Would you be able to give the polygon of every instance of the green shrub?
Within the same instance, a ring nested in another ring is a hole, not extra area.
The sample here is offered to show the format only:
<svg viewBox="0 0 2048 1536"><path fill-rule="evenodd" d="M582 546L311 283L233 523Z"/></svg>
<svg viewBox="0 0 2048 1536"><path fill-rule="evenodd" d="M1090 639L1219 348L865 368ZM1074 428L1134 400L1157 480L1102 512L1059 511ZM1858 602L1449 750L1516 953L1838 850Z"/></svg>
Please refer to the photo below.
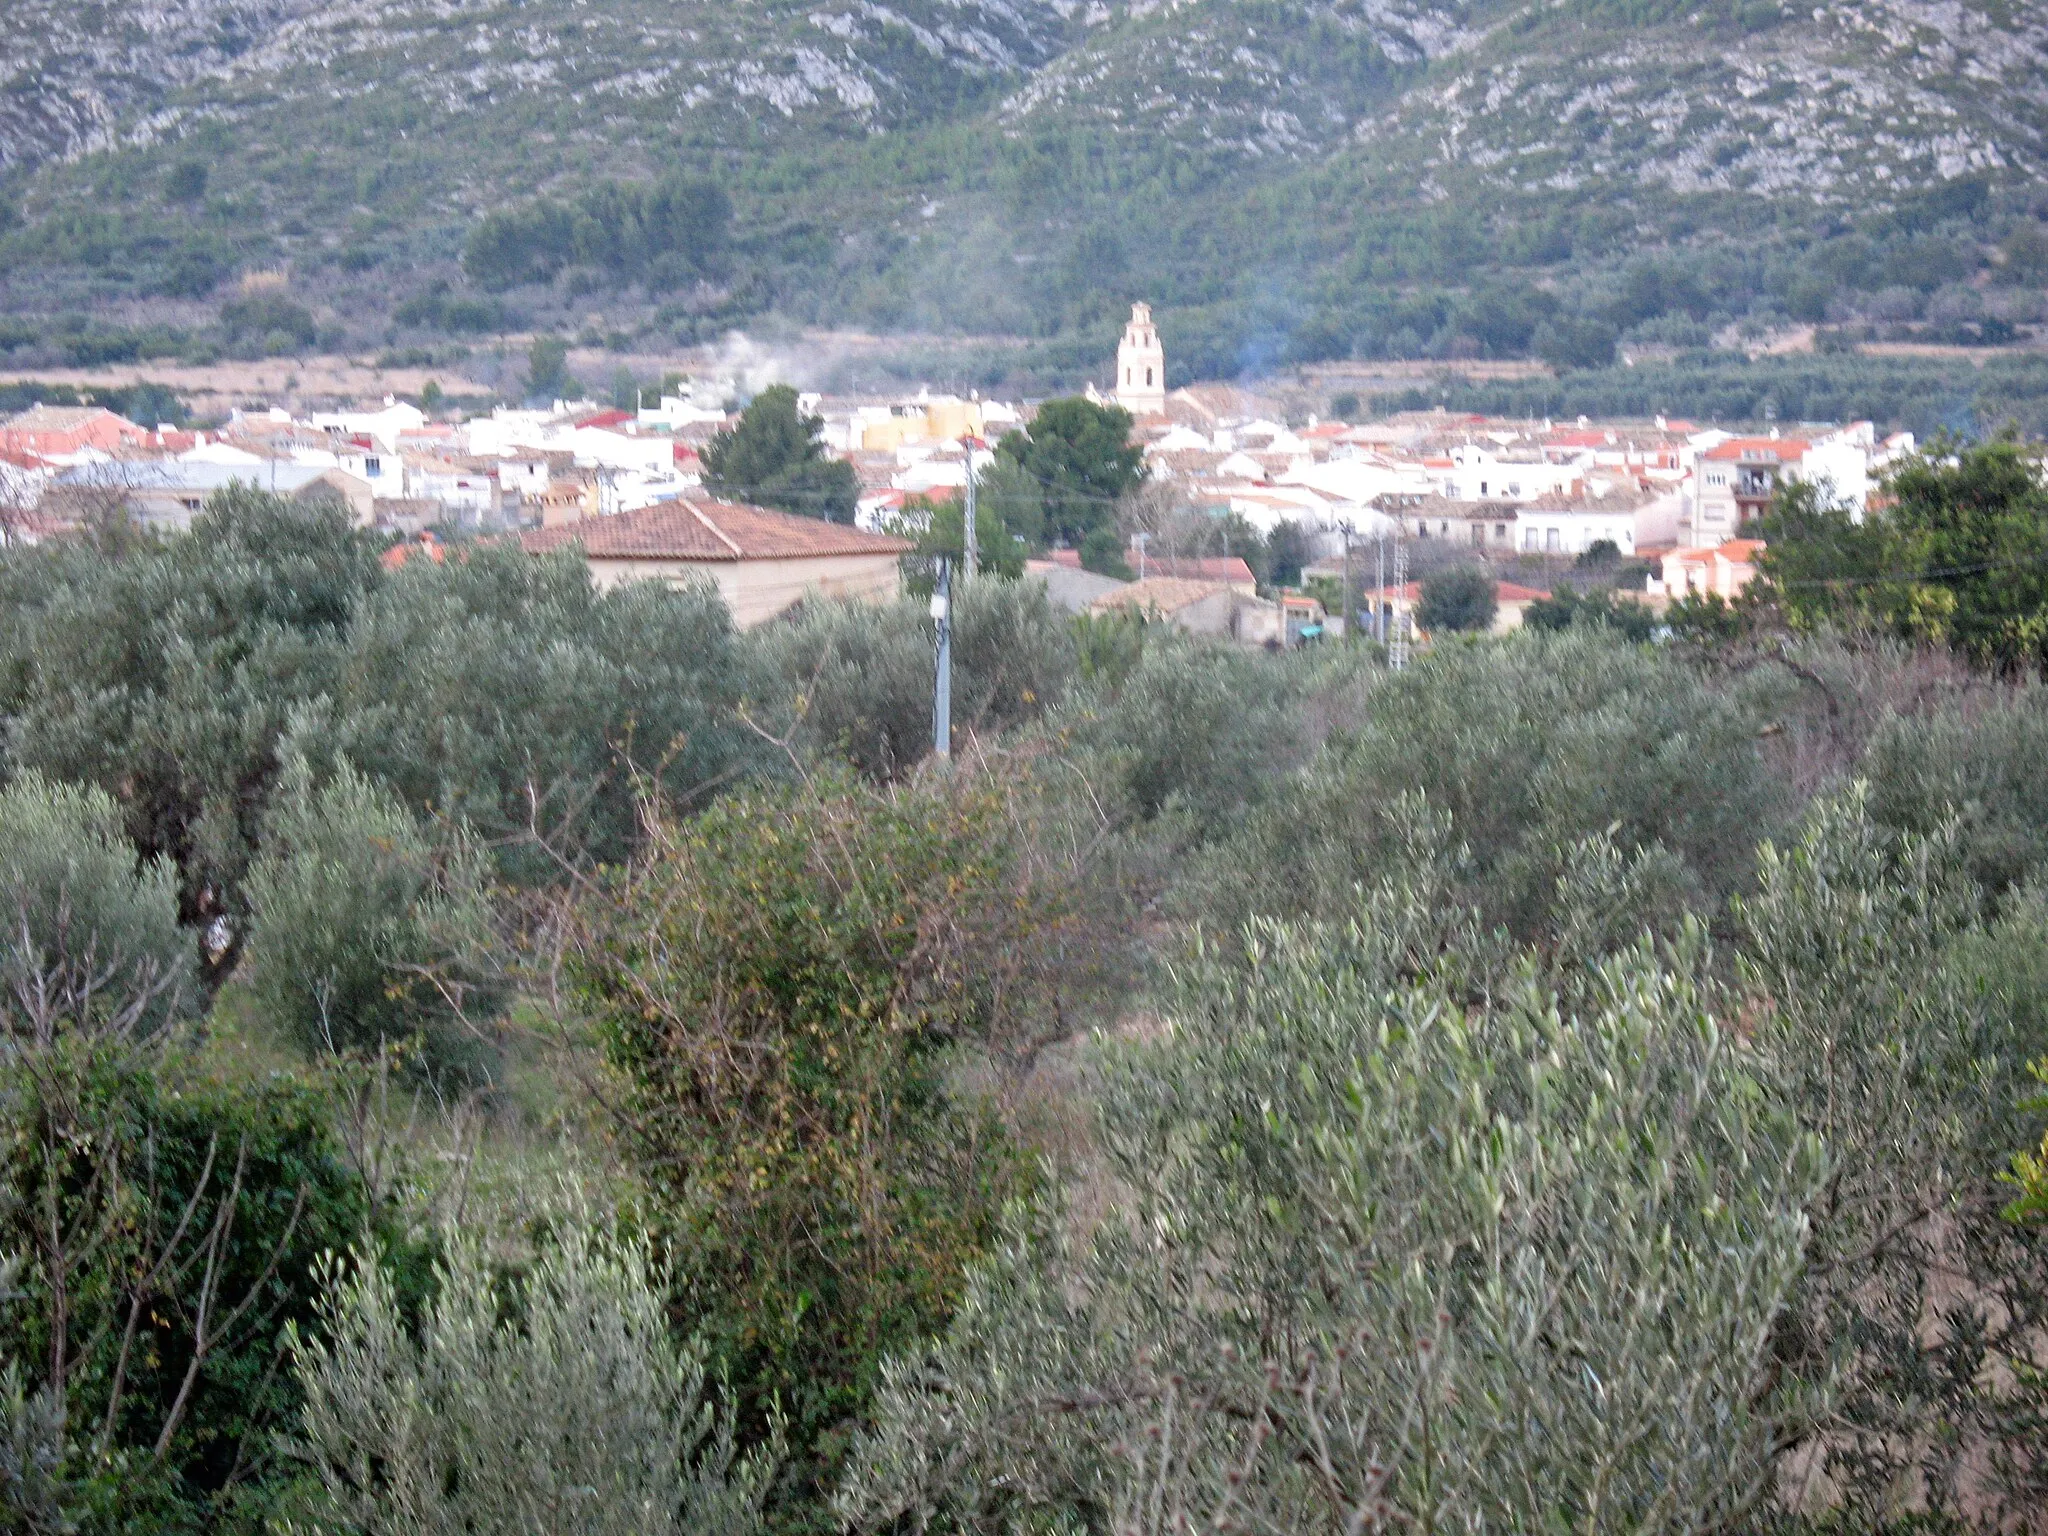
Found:
<svg viewBox="0 0 2048 1536"><path fill-rule="evenodd" d="M313 346L318 336L318 326L311 312L303 305L274 291L257 291L223 304L220 314L221 325L230 345L244 350L259 349L263 353L281 353Z"/></svg>
<svg viewBox="0 0 2048 1536"><path fill-rule="evenodd" d="M225 1077L182 1045L67 1039L0 1068L0 1125L6 1162L0 1250L22 1256L19 1293L0 1308L0 1352L21 1372L25 1409L4 1408L15 1432L34 1434L45 1479L41 1502L91 1530L197 1531L247 1529L276 1475L273 1436L290 1425L300 1397L290 1372L277 1369L284 1328L313 1319L324 1255L356 1243L385 1243L392 1235L338 1146L328 1098L281 1075L256 1084Z"/></svg>
<svg viewBox="0 0 2048 1536"><path fill-rule="evenodd" d="M586 912L571 972L625 1085L613 1122L625 1155L658 1192L688 1287L677 1306L730 1372L757 1429L775 1401L790 1415L799 1495L821 1497L851 1421L864 1410L881 1356L943 1326L1005 1200L1030 1178L972 1080L1005 1080L1073 1028L1113 967L1115 947L1090 913L1101 897L1087 873L1056 856L1066 839L1034 813L1016 764L979 771L963 760L953 771L882 792L827 778L786 793L731 795L688 824L662 826L650 857Z"/></svg>
<svg viewBox="0 0 2048 1536"><path fill-rule="evenodd" d="M1580 627L1559 635L1531 634L1503 644L1434 647L1402 673L1369 672L1325 709L1344 711L1344 725L1300 775L1279 781L1208 855L1177 901L1230 935L1256 915L1311 914L1340 902L1401 849L1403 832L1390 810L1403 791L1425 786L1456 828L1457 879L1467 901L1528 939L1543 933L1565 852L1585 837L1608 831L1629 852L1659 847L1662 888L1641 919L1659 929L1688 911L1709 916L1750 878L1758 837L1785 826L1799 807L1795 790L1766 760L1758 732L1790 712L1795 681L1783 671L1748 671L1716 686L1680 656L1623 642L1612 630Z"/></svg>
<svg viewBox="0 0 2048 1536"><path fill-rule="evenodd" d="M47 1044L60 1025L150 1032L191 1005L194 944L178 924L176 873L164 859L139 861L121 826L119 809L108 795L91 787L53 784L32 770L0 789L0 923L0 1030L13 1039Z"/></svg>
<svg viewBox="0 0 2048 1536"><path fill-rule="evenodd" d="M1462 566L1434 573L1422 581L1415 621L1429 634L1489 630L1497 610L1496 583L1484 567Z"/></svg>
<svg viewBox="0 0 2048 1536"><path fill-rule="evenodd" d="M336 1054L371 1050L421 1038L437 1066L476 1056L475 1044L500 1001L491 964L489 920L478 859L466 848L437 849L402 805L343 761L331 782L316 787L303 759L290 766L266 826L265 850L249 875L252 928L244 961L255 1006L275 1027L309 1051Z"/></svg>
<svg viewBox="0 0 2048 1536"><path fill-rule="evenodd" d="M1692 1531L1755 1511L1772 1494L1774 1437L1789 1406L1769 1385L1772 1327L1795 1282L1821 1150L1799 1127L1767 1061L1739 1045L1696 929L1660 961L1647 944L1587 953L1567 990L1545 984L1543 961L1493 949L1439 876L1444 827L1409 804L1414 861L1324 925L1257 928L1253 967L1196 961L1157 1040L1103 1048L1097 1060L1103 1212L1094 1225L1056 1205L1020 1219L975 1281L943 1342L893 1364L839 1507L856 1527L1192 1529ZM1627 860L1590 855L1584 867L1626 873ZM1621 897L1594 879L1577 896Z"/></svg>
<svg viewBox="0 0 2048 1536"><path fill-rule="evenodd" d="M293 722L288 747L323 765L345 757L412 807L470 827L493 851L498 874L523 887L562 879L564 865L624 859L637 839L636 777L683 803L693 802L754 764L761 743L736 720L742 665L728 613L708 585L673 591L658 583L633 583L602 593L574 554L540 558L503 547L470 549L442 564L415 560L367 596L339 648L329 708L305 710Z"/></svg>
<svg viewBox="0 0 2048 1536"><path fill-rule="evenodd" d="M1226 830L1245 807L1260 802L1278 786L1274 773L1299 747L1301 721L1294 711L1310 671L1306 663L1192 639L1155 626L1144 631L1136 662L1113 688L1102 686L1078 700L1068 723L1097 790L1124 812L1148 820L1170 814L1186 818L1197 833L1208 836ZM1094 621L1089 632L1100 637L1104 621Z"/></svg>
<svg viewBox="0 0 2048 1536"><path fill-rule="evenodd" d="M1524 625L1537 630L1562 631L1576 624L1612 628L1631 641L1644 642L1652 638L1658 626L1657 618L1642 604L1615 597L1605 588L1582 594L1564 586L1549 597L1530 602L1524 610Z"/></svg>
<svg viewBox="0 0 2048 1536"><path fill-rule="evenodd" d="M2038 1431L2048 1407L2048 1234L2003 1220L2008 1194L1996 1177L2028 1130L2020 1102L2026 1064L2048 1049L2048 905L2034 892L1987 923L1952 820L1925 836L1889 832L1870 819L1868 790L1859 785L1816 804L1794 844L1763 849L1757 894L1737 907L1745 929L1741 967L1759 1044L1779 1060L1802 1121L1827 1142L1830 1175L1814 1210L1807 1265L1778 1339L1780 1369L1826 1390L1787 1440L1806 1479L1824 1471L1850 1518L1880 1524L1909 1496L1935 1519L1990 1524L2024 1518L2048 1493Z"/></svg>
<svg viewBox="0 0 2048 1536"><path fill-rule="evenodd" d="M876 781L899 777L931 751L935 661L933 628L923 603L906 600L883 608L856 602L807 603L799 613L749 634L762 724L809 755L832 753ZM1037 717L1064 700L1078 665L1071 631L1038 584L985 579L954 589L952 716L956 741L963 747L970 734L987 739Z"/></svg>
<svg viewBox="0 0 2048 1536"><path fill-rule="evenodd" d="M181 916L193 923L224 917L237 926L244 913L241 885L257 841L282 737L294 709L332 689L340 640L378 571L373 545L330 505L303 506L236 486L211 498L189 537L94 546L75 542L5 552L0 565L0 706L9 718L11 759L48 777L98 786L120 805L127 831L144 856L177 862ZM232 964L240 946L234 934L208 967L210 981Z"/></svg>
<svg viewBox="0 0 2048 1536"><path fill-rule="evenodd" d="M290 1341L305 1407L296 1452L318 1481L304 1529L323 1532L335 1524L364 1536L471 1533L475 1536L522 1536L535 1531L574 1531L591 1536L747 1536L760 1528L759 1509L773 1464L770 1454L737 1455L732 1418L708 1400L702 1353L670 1339L661 1282L643 1242L598 1229L587 1211L572 1207L557 1213L536 1257L511 1279L474 1233L445 1231L430 1302L415 1321L377 1255L357 1255L351 1277L332 1267L316 1330Z"/></svg>
<svg viewBox="0 0 2048 1536"><path fill-rule="evenodd" d="M2027 681L1992 690L1987 697L1963 696L1910 713L1887 714L1877 725L1860 769L1872 782L1872 813L1883 825L1924 835L1933 835L1951 818L1959 819L1964 852L1979 884L1996 895L2048 871L2048 778L2040 770L2048 755L2048 694L2038 683Z"/></svg>

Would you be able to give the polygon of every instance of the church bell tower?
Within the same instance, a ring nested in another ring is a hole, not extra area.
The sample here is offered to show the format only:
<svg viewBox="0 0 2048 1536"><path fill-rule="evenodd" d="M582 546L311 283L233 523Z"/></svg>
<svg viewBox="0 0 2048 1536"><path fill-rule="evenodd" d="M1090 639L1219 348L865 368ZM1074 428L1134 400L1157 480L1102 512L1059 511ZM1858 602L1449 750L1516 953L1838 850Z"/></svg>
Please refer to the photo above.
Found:
<svg viewBox="0 0 2048 1536"><path fill-rule="evenodd" d="M1139 418L1165 414L1165 398L1163 350L1147 303L1133 303L1131 315L1118 350L1114 396L1117 403Z"/></svg>

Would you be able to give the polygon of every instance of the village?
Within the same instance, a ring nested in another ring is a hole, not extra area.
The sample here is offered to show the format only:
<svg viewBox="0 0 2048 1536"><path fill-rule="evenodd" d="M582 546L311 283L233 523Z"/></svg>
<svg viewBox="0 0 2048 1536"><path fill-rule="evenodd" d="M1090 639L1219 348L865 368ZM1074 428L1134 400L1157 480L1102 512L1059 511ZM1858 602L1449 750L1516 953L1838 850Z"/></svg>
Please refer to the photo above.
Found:
<svg viewBox="0 0 2048 1536"><path fill-rule="evenodd" d="M1860 515L1891 462L1915 450L1910 433L1881 437L1869 421L1742 434L1683 421L1506 421L1434 410L1363 421L1281 418L1253 388L1225 383L1166 388L1166 357L1147 305L1134 304L1107 388L1088 385L1087 399L1127 410L1146 471L1142 507L1120 510L1121 560L1087 562L1075 548L1037 550L1023 570L1073 612L1125 610L1245 644L1290 646L1342 634L1348 623L1381 640L1413 634L1421 579L1450 565L1481 566L1497 580L1491 628L1512 629L1564 572L1604 571L1610 585L1654 610L1693 594L1734 600L1757 572L1752 525L1784 484L1802 480ZM798 397L828 454L850 464L860 487L851 527L719 498L706 488L704 449L738 419L730 380L689 380L632 410L564 399L449 421L395 396L354 409L296 415L282 407L237 409L215 426L186 429L130 421L102 407L37 405L0 424L0 540L31 543L117 511L147 530L187 530L214 493L236 483L290 498L338 500L357 525L392 536L391 564L472 536L516 537L531 551L580 548L598 581L712 579L742 627L769 620L813 595L883 599L900 591L902 563L936 506L957 501L987 472L1006 433L1028 432L1038 405L919 390L907 398ZM1261 573L1231 547L1231 531L1286 541L1300 561Z"/></svg>

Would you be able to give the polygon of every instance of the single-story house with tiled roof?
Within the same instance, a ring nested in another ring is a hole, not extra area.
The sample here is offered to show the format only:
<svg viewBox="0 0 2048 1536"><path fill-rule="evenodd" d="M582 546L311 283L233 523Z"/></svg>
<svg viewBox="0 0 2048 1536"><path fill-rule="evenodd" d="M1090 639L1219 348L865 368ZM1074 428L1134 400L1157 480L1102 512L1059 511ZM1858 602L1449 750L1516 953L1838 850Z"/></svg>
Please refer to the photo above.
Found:
<svg viewBox="0 0 2048 1536"><path fill-rule="evenodd" d="M88 448L110 453L118 449L145 446L150 435L144 427L100 406L50 406L39 403L0 423L0 448L46 456L76 454Z"/></svg>
<svg viewBox="0 0 2048 1536"><path fill-rule="evenodd" d="M888 602L900 592L900 558L914 547L909 541L848 526L739 503L684 497L634 511L547 527L521 534L521 545L531 553L580 549L601 589L640 579L677 584L701 578L714 582L739 628L752 627L782 614L810 595Z"/></svg>
<svg viewBox="0 0 2048 1536"><path fill-rule="evenodd" d="M340 469L270 460L248 465L174 459L113 461L79 466L58 475L50 490L52 509L59 517L77 518L100 506L124 502L137 521L150 526L185 531L213 494L236 485L303 502L327 498L341 502L359 527L372 522L373 497L368 483Z"/></svg>
<svg viewBox="0 0 2048 1536"><path fill-rule="evenodd" d="M1247 602L1246 596L1224 582L1155 576L1123 585L1093 600L1089 611L1099 614L1132 609L1153 619L1162 620L1190 633L1222 637L1236 637L1239 611Z"/></svg>

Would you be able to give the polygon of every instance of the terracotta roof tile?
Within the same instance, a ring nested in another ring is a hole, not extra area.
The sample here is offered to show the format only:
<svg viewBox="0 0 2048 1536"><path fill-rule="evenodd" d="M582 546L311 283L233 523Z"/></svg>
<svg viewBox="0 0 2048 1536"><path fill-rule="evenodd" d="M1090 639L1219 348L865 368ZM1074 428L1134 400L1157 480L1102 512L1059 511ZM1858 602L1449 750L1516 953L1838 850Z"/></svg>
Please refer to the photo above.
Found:
<svg viewBox="0 0 2048 1536"><path fill-rule="evenodd" d="M613 516L592 518L522 534L520 543L530 553L540 553L579 545L593 558L725 561L906 553L914 547L910 542L847 526L743 504L687 498Z"/></svg>
<svg viewBox="0 0 2048 1536"><path fill-rule="evenodd" d="M1149 577L1098 597L1090 606L1095 610L1129 607L1170 614L1193 603L1231 589L1227 583L1198 581L1172 577Z"/></svg>

